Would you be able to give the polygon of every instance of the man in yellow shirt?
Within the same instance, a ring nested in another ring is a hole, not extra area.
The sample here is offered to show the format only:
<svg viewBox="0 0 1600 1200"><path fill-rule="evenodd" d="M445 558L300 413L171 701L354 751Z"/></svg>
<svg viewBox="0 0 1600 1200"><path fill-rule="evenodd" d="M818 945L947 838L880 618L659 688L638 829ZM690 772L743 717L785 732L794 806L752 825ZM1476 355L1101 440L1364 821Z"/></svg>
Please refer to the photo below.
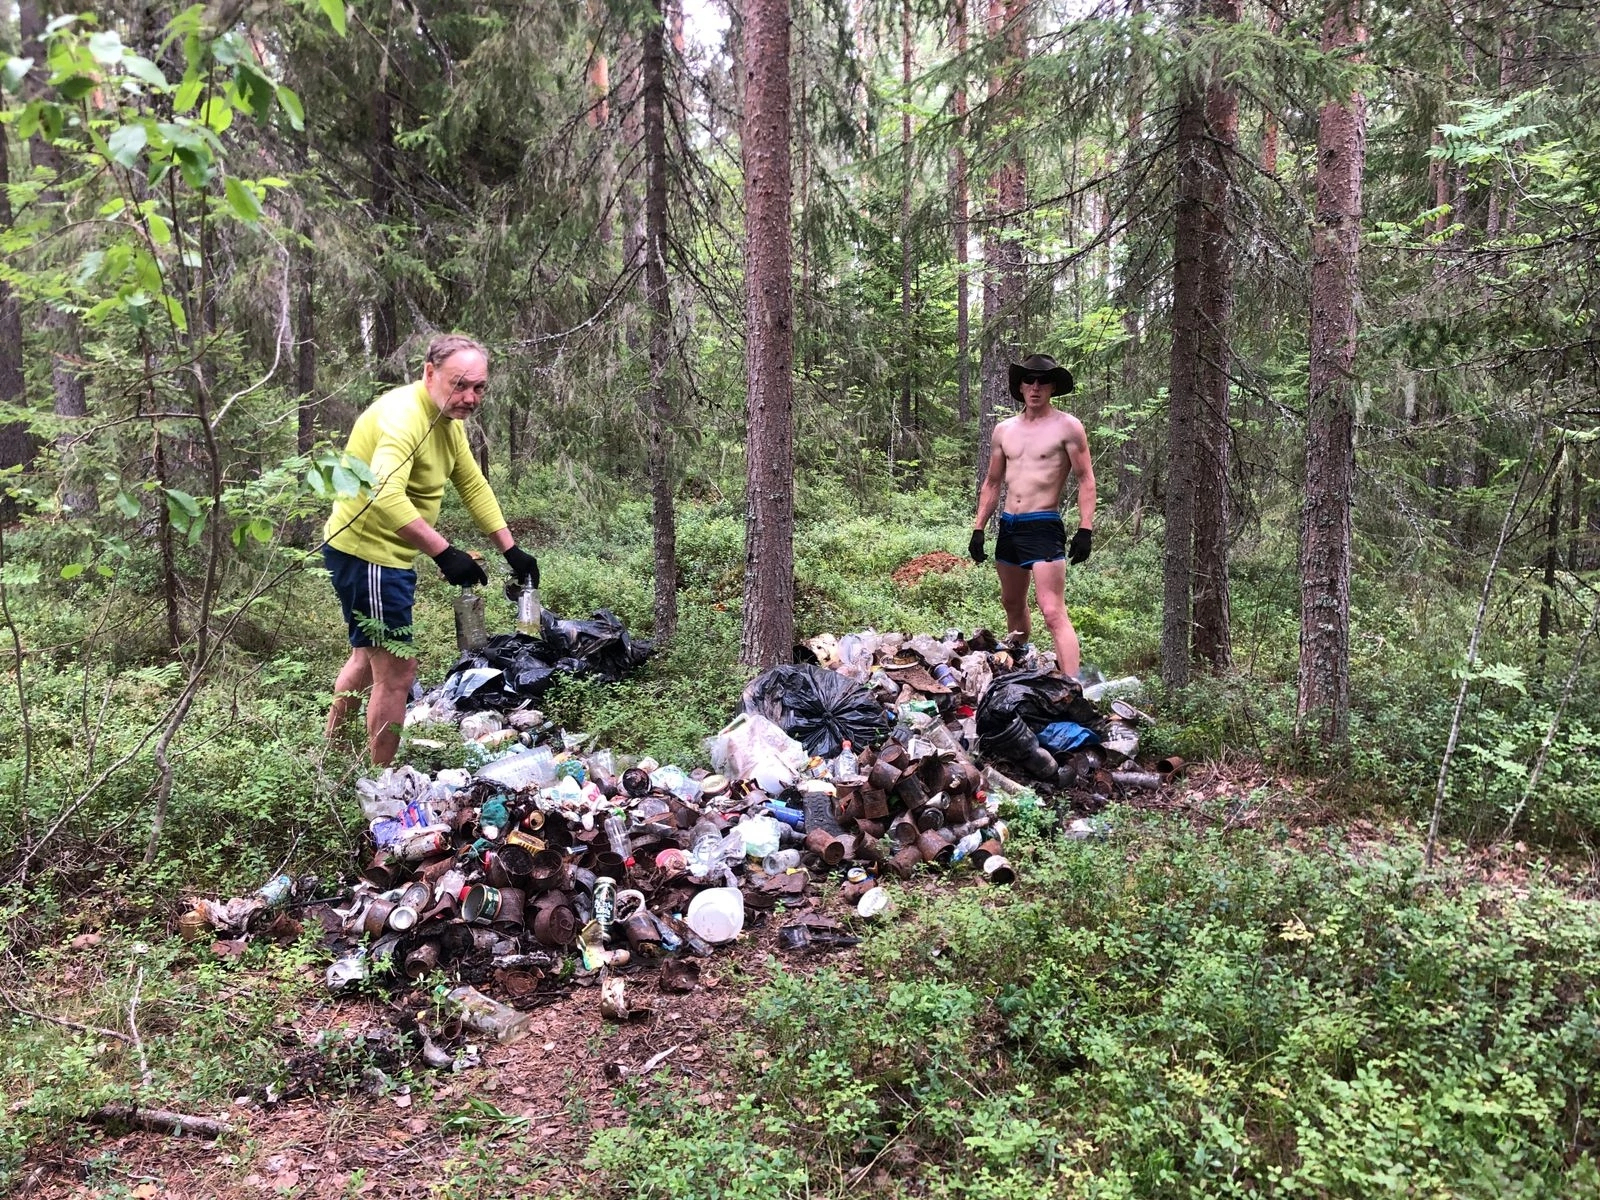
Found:
<svg viewBox="0 0 1600 1200"><path fill-rule="evenodd" d="M450 544L435 528L446 480L453 484L477 526L504 555L515 579L539 584L538 560L515 544L496 499L470 451L462 422L480 408L488 387L488 353L472 338L454 334L435 337L428 347L422 379L381 395L356 421L346 452L368 463L378 483L373 492L337 501L325 531L324 557L347 622L352 653L337 677L326 733L331 738L358 709L363 695L369 692L366 723L371 761L380 766L393 760L417 661L389 647L409 645L416 577L412 564L418 551L430 555L448 582L461 587L487 584L487 573L468 553Z"/></svg>

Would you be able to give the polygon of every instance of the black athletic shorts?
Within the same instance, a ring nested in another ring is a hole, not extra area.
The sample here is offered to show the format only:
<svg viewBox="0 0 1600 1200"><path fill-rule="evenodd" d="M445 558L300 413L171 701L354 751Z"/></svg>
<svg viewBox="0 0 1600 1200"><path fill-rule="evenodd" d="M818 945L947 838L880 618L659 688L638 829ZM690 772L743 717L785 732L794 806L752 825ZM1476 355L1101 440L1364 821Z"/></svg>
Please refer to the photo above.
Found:
<svg viewBox="0 0 1600 1200"><path fill-rule="evenodd" d="M381 566L325 545L322 553L334 588L338 595L349 632L349 643L353 648L375 645L374 636L381 628L383 640L410 644L414 598L417 576L414 570Z"/></svg>
<svg viewBox="0 0 1600 1200"><path fill-rule="evenodd" d="M1023 513L1001 513L994 554L996 561L1024 568L1043 562L1052 562L1065 560L1067 539L1063 520L1058 511L1048 510Z"/></svg>

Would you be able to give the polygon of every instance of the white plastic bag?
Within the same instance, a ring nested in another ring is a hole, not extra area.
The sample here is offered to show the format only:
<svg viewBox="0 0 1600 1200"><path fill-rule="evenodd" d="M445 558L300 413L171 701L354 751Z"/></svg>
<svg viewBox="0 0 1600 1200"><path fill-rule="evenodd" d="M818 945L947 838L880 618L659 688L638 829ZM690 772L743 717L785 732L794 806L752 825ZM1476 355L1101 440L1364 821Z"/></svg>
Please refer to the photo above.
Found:
<svg viewBox="0 0 1600 1200"><path fill-rule="evenodd" d="M753 778L768 795L775 795L798 779L808 760L805 750L798 741L790 737L773 721L757 713L740 713L704 745L715 769L731 779Z"/></svg>

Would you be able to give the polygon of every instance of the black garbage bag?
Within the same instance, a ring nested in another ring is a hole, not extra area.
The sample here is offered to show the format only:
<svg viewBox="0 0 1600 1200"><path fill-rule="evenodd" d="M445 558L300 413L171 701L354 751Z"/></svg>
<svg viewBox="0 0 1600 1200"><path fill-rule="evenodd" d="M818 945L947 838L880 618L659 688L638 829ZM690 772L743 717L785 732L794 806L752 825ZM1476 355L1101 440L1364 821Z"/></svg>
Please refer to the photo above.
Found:
<svg viewBox="0 0 1600 1200"><path fill-rule="evenodd" d="M549 659L560 664L573 659L584 664L580 672L564 665L562 669L598 678L605 682L617 682L646 662L653 652L653 644L648 641L634 641L620 620L608 609L597 610L588 621L563 619L546 608L541 619L541 634Z"/></svg>
<svg viewBox="0 0 1600 1200"><path fill-rule="evenodd" d="M1103 736L1105 724L1096 707L1084 698L1078 682L1047 671L1021 670L997 676L979 701L976 714L980 751L987 757L1030 766L1044 761L1038 754L1050 755L1038 742L1037 732L1059 721L1072 721Z"/></svg>
<svg viewBox="0 0 1600 1200"><path fill-rule="evenodd" d="M844 740L850 740L855 747L876 746L886 738L894 722L884 708L860 682L814 664L774 667L750 682L743 692L743 710L764 715L801 743L808 754L831 758L840 752Z"/></svg>
<svg viewBox="0 0 1600 1200"><path fill-rule="evenodd" d="M520 633L491 635L485 643L463 654L450 669L440 693L460 712L505 711L538 699L563 675L615 683L642 665L654 651L650 641L633 641L619 619L607 609L595 613L590 621L566 620L547 609L542 614L540 638Z"/></svg>

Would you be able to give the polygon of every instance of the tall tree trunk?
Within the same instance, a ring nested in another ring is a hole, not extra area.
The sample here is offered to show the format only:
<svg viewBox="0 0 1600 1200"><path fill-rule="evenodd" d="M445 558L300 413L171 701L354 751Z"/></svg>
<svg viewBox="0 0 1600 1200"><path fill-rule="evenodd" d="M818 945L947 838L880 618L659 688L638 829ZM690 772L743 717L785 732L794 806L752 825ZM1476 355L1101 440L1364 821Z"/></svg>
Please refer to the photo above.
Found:
<svg viewBox="0 0 1600 1200"><path fill-rule="evenodd" d="M395 34L402 12L400 0L392 0L372 99L371 192L371 213L381 243L386 243L391 234L388 225L392 216L397 183L396 159L393 132L393 99L389 90ZM378 292L373 311L372 346L377 378L382 382L398 383L405 377L404 365L393 361L399 344L396 286L382 271L381 245L378 262Z"/></svg>
<svg viewBox="0 0 1600 1200"><path fill-rule="evenodd" d="M1260 171L1269 176L1276 174L1279 154L1280 124L1278 113L1270 108L1263 113L1263 130L1259 161ZM1268 30L1275 37L1281 32L1284 20L1282 11L1273 6L1268 13Z"/></svg>
<svg viewBox="0 0 1600 1200"><path fill-rule="evenodd" d="M968 0L952 0L951 20L953 41L961 72L953 97L957 139L953 151L952 183L954 242L956 274L957 372L957 412L960 423L965 426L972 416L970 343L969 216L969 186L966 141L968 133L968 100L965 84L965 59L968 48Z"/></svg>
<svg viewBox="0 0 1600 1200"><path fill-rule="evenodd" d="M296 353L296 391L298 396L297 449L302 454L310 452L315 440L316 353L314 295L315 253L310 216L306 214L301 219L293 259L297 293L295 331Z"/></svg>
<svg viewBox="0 0 1600 1200"><path fill-rule="evenodd" d="M793 520L793 340L790 211L791 196L789 38L789 0L745 0L743 34L744 109L741 145L746 223L745 249L747 394L746 567L743 597L742 662L760 669L791 660L794 637Z"/></svg>
<svg viewBox="0 0 1600 1200"><path fill-rule="evenodd" d="M1541 674L1544 668L1548 640L1555 622L1555 586L1559 557L1562 505L1562 474L1553 464L1551 471L1551 498L1548 513L1544 562L1543 589L1541 594L1538 630L1538 660Z"/></svg>
<svg viewBox="0 0 1600 1200"><path fill-rule="evenodd" d="M646 231L645 286L649 320L649 387L647 396L654 563L654 610L656 639L669 641L675 634L678 619L675 515L671 457L673 410L668 391L671 310L665 261L668 236L668 207L665 126L664 14L662 0L655 0L654 13L647 18L643 41L642 78L646 171Z"/></svg>
<svg viewBox="0 0 1600 1200"><path fill-rule="evenodd" d="M1193 548L1194 558L1193 633L1195 657L1219 675L1231 667L1231 620L1228 563L1230 528L1229 472L1231 463L1230 374L1234 263L1234 192L1232 174L1237 144L1239 102L1237 92L1222 80L1218 64L1214 63L1206 94L1206 124L1202 224L1201 345L1197 365L1197 469ZM1211 15L1220 23L1238 24L1242 0L1211 0Z"/></svg>
<svg viewBox="0 0 1600 1200"><path fill-rule="evenodd" d="M591 43L587 77L590 106L587 113L587 124L600 136L601 142L598 158L595 201L598 218L598 237L602 244L609 245L614 235L614 217L611 202L612 192L616 185L615 130L611 128L610 80L610 63L598 36L605 26L607 15L601 0L588 0L588 19L595 38Z"/></svg>
<svg viewBox="0 0 1600 1200"><path fill-rule="evenodd" d="M1188 683L1190 667L1192 564L1198 465L1196 440L1200 379L1199 364L1202 339L1201 292L1204 266L1203 191L1205 163L1205 117L1203 96L1195 80L1185 80L1180 91L1177 116L1177 193L1174 217L1174 251L1172 317L1163 568L1163 614L1160 676L1167 687L1176 688ZM1185 16L1193 17L1192 2Z"/></svg>
<svg viewBox="0 0 1600 1200"><path fill-rule="evenodd" d="M20 305L10 286L0 280L0 468L30 465L36 452L35 442L25 419L11 419L24 402L23 339ZM0 130L0 231L9 232L13 219L9 190L8 137ZM0 497L0 521L14 520L16 505L8 498Z"/></svg>
<svg viewBox="0 0 1600 1200"><path fill-rule="evenodd" d="M1027 6L1024 0L989 0L988 29L991 37L1005 36L1006 54L989 81L993 122L1006 133L1003 158L989 180L988 232L985 237L984 328L981 340L981 389L980 436L975 475L979 482L986 473L997 412L1010 403L1008 361L1021 356L1026 294L1026 260L1018 232L1026 202L1026 174L1019 133L1012 127L1020 99L1020 78L1027 51Z"/></svg>
<svg viewBox="0 0 1600 1200"><path fill-rule="evenodd" d="M51 355L51 378L55 416L72 422L88 416L85 380L79 369L83 361L80 325L77 316L46 303L41 320ZM34 60L24 82L25 94L31 99L40 94L47 73L47 53L42 40L48 18L37 0L25 0L19 7L19 25L24 55ZM91 513L98 507L95 485L77 467L72 432L64 432L55 439L61 458L61 505L68 512ZM29 142L30 161L35 170L48 171L57 183L63 172L63 158L59 149L38 133ZM40 192L38 202L46 207L62 204L62 191L53 183Z"/></svg>
<svg viewBox="0 0 1600 1200"><path fill-rule="evenodd" d="M1304 738L1307 725L1314 722L1323 745L1343 744L1348 730L1349 690L1349 614L1354 463L1354 386L1352 376L1357 338L1357 270L1365 147L1365 101L1358 91L1345 100L1328 101L1320 111L1312 245L1308 407L1306 425L1306 494L1300 530L1301 624L1296 734ZM1365 31L1353 9L1355 0L1334 0L1325 16L1322 43L1324 54L1340 55L1364 45Z"/></svg>
<svg viewBox="0 0 1600 1200"><path fill-rule="evenodd" d="M901 166L900 244L901 254L900 331L901 384L897 422L895 469L905 460L913 438L912 393L912 365L914 361L912 326L912 298L913 260L911 240L912 188L911 95L912 67L912 12L910 0L902 0L902 23Z"/></svg>

